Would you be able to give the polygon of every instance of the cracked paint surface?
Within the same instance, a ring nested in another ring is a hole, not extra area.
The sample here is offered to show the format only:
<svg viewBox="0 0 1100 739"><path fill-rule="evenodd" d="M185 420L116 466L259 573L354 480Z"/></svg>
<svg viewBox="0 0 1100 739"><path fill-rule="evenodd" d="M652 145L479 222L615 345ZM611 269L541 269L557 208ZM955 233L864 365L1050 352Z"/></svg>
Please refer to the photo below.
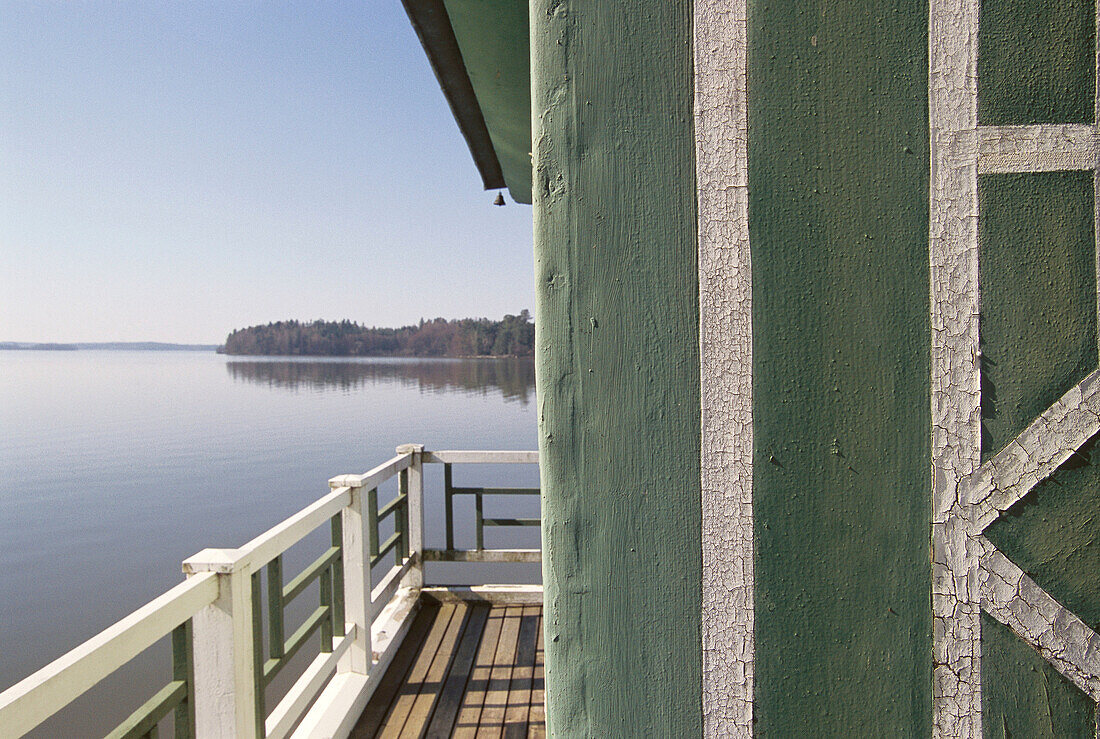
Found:
<svg viewBox="0 0 1100 739"><path fill-rule="evenodd" d="M981 173L1013 173L1094 169L1097 162L1097 135L1095 126L1078 124L1011 126L983 126L978 130L977 145Z"/></svg>
<svg viewBox="0 0 1100 739"><path fill-rule="evenodd" d="M694 4L695 131L698 221L701 385L702 599L703 714L705 736L751 737L753 722L754 640L752 472L753 432L752 402L752 302L748 220L746 71L746 0L700 0Z"/></svg>
<svg viewBox="0 0 1100 739"><path fill-rule="evenodd" d="M931 280L932 364L931 370L933 517L932 525L933 691L933 737L975 738L981 736L980 610L978 580L979 546L970 534L959 498L959 482L980 467L980 389L978 327L979 311L977 217L977 53L978 3L971 0L930 0L929 92L931 159L929 259Z"/></svg>
<svg viewBox="0 0 1100 739"><path fill-rule="evenodd" d="M975 531L982 532L1003 512L1007 510L1040 482L1049 476L1100 429L1100 370L1096 370L1065 394L1061 399L1029 425L1013 442L960 483L959 496L971 509L968 513Z"/></svg>
<svg viewBox="0 0 1100 739"><path fill-rule="evenodd" d="M983 609L1037 649L1052 666L1095 701L1100 699L1100 636L1043 590L1017 566L982 537L980 541L983 551L981 562L981 601Z"/></svg>
<svg viewBox="0 0 1100 739"><path fill-rule="evenodd" d="M980 534L1002 513L1053 472L1100 429L1100 372L1093 372L1037 418L1019 436L983 465L981 460L978 241L978 173L1096 169L1097 165L1097 127L1086 125L978 126L977 105L978 2L974 0L932 0L930 4L930 117L932 152L929 247L931 268L933 495L933 735L939 737L978 737L982 735L981 613L983 609L1034 647L1061 673L1095 700L1100 696L1100 637L1037 585Z"/></svg>

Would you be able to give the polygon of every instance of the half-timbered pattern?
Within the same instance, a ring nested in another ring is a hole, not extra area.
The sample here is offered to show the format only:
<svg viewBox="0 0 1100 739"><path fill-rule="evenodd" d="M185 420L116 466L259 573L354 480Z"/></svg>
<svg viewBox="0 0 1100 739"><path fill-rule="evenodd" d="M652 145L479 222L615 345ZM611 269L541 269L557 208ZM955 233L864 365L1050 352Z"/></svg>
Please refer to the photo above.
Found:
<svg viewBox="0 0 1100 739"><path fill-rule="evenodd" d="M984 217L981 193L983 175L1084 171L1093 173L1093 214L1100 208L1096 187L1100 151L1095 102L1090 123L1063 122L1011 125L981 125L980 101L979 55L994 50L980 48L982 5L978 0L932 0L930 4L930 47L929 96L932 152L929 253L931 277L932 353L933 607L934 619L933 734L942 737L979 737L983 731L982 612L990 615L1038 651L1058 671L1094 701L1100 699L1100 636L1038 585L983 535L993 522L1061 466L1100 430L1099 373L1091 372L999 450L983 445L982 414L990 415L993 387L983 380L982 316L997 308L983 303L982 276L991 277L981 261L983 250L1000 248L998 243L981 243ZM1097 101L1095 73L1088 96ZM1093 216L1094 244L1100 244Z"/></svg>

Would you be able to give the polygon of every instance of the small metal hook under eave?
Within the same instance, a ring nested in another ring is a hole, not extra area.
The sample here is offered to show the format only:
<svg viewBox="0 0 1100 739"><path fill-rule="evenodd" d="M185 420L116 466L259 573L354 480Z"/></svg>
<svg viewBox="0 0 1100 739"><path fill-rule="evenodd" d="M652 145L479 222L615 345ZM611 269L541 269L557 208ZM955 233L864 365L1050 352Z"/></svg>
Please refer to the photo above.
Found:
<svg viewBox="0 0 1100 739"><path fill-rule="evenodd" d="M493 204L497 206L503 206L506 204L502 192L498 192L495 199L494 198Z"/></svg>

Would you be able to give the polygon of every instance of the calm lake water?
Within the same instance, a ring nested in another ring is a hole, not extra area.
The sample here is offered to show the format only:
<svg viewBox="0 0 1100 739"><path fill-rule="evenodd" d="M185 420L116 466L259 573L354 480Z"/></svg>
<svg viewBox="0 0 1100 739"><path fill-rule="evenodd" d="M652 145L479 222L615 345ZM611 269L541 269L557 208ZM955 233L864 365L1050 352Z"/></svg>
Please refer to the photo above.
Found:
<svg viewBox="0 0 1100 739"><path fill-rule="evenodd" d="M399 443L423 443L430 449L536 449L537 441L533 362L529 360L432 360L398 359L334 360L241 359L196 352L0 352L0 689L5 688L181 581L180 561L206 547L237 547L327 492L327 479L338 474L363 472L390 457ZM154 648L99 692L78 702L68 716L43 727L43 736L87 736L109 729L168 679L164 650ZM438 565L426 573L434 583L538 582L538 565ZM456 468L455 483L538 486L535 466ZM442 545L442 471L434 464L426 468L426 534L429 546ZM486 545L538 547L538 529L486 531ZM487 515L537 515L537 500L506 500L486 501ZM472 545L472 506L455 506L460 547ZM289 559L303 565L316 555L307 542Z"/></svg>

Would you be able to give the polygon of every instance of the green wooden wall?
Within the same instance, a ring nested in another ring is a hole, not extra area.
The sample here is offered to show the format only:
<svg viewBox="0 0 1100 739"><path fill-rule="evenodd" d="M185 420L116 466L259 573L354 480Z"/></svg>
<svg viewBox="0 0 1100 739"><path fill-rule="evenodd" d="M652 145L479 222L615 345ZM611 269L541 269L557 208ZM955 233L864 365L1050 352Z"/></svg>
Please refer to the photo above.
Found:
<svg viewBox="0 0 1100 739"><path fill-rule="evenodd" d="M544 520L545 626L549 731L556 736L691 737L701 734L700 578L701 536L699 444L700 412L690 2L534 0L531 5L535 234L537 285L537 355Z"/></svg>
<svg viewBox="0 0 1100 739"><path fill-rule="evenodd" d="M979 177L979 231L981 296L982 458L996 454L1063 394L1097 367L1097 302L1093 172L1075 171L1028 174L990 174ZM978 117L983 125L1093 123L1094 111L1096 4L1088 0L982 0L978 61ZM1100 478L1093 463L1094 439L986 529L987 538L1052 596L1095 629L1100 625L1100 587L1095 576L1100 556L1097 495ZM1095 737L1095 704L1054 670L1032 647L993 619L982 616L983 733L987 737Z"/></svg>
<svg viewBox="0 0 1100 739"><path fill-rule="evenodd" d="M928 6L911 0L850 0L839 4L816 0L757 0L748 4L749 226L753 268L756 590L756 731L758 736L929 737L931 680L930 532L930 341L928 241Z"/></svg>
<svg viewBox="0 0 1100 739"><path fill-rule="evenodd" d="M928 3L898 0L748 0L748 179L753 301L755 614L755 735L760 736L928 736L931 732L932 679L929 220ZM531 15L535 238L538 299L538 380L544 500L547 678L550 731L559 736L696 736L701 734L699 409L700 395L693 111L691 2L584 3L579 0L533 0ZM982 176L980 181L984 450L988 458L1097 363L1092 176L1088 172ZM1095 4L985 1L979 42L979 114L983 125L1091 121ZM1100 551L1094 523L1096 477L1088 448L988 530L990 540L1095 627L1097 587L1086 572ZM988 736L1086 732L1092 706L1011 632L985 617L983 647ZM1036 41L1027 60L1020 56L1021 27Z"/></svg>

